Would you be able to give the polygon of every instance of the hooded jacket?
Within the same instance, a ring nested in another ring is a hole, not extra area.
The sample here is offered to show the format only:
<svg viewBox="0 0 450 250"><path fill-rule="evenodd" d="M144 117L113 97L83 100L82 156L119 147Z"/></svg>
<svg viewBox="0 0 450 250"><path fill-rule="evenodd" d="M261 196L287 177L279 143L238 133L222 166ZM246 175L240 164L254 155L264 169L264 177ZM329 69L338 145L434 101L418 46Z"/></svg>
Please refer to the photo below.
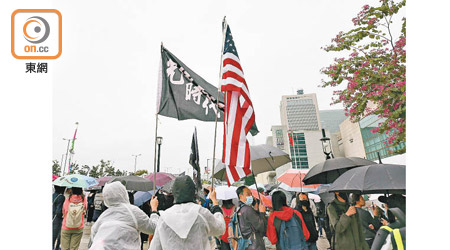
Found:
<svg viewBox="0 0 450 250"><path fill-rule="evenodd" d="M285 206L283 206L281 211L275 211L270 214L268 221L267 232L267 236L271 243L274 245L276 244L278 240L278 236L274 224L275 217L276 217L283 221L289 221L292 217L294 212L295 213L296 213L299 218L301 219L302 225L302 229L305 239L305 240L309 240L310 234L308 230L304 220L303 217L300 212L289 207Z"/></svg>
<svg viewBox="0 0 450 250"><path fill-rule="evenodd" d="M161 216L157 226L155 234L150 245L150 250L175 249L211 250L211 247L207 236L221 236L225 231L225 224L223 216L219 211L213 214L207 209L199 205L192 202L187 203L177 204L166 210L160 212Z"/></svg>
<svg viewBox="0 0 450 250"><path fill-rule="evenodd" d="M75 229L79 229L84 228L84 214L86 213L87 205L87 200L85 196L84 201L81 195L71 195L65 200L62 210L64 219L63 217L62 229L67 230ZM83 202L84 208L81 225L77 228L67 228L66 225L66 221L69 205L71 203L81 203L79 202Z"/></svg>
<svg viewBox="0 0 450 250"><path fill-rule="evenodd" d="M140 232L148 234L152 234L156 227L159 217L157 214L151 214L150 218L140 209L136 206L130 204L128 193L122 183L118 182L113 182L105 186L103 190L103 200L108 209L103 212L91 228L91 238L92 244L89 249L102 250L115 250L119 249L136 250L140 249Z"/></svg>
<svg viewBox="0 0 450 250"><path fill-rule="evenodd" d="M365 238L358 213L348 217L345 213L348 208L345 202L342 202L336 199L335 199L327 206L327 211L329 218L330 227L334 228L335 234L335 250L368 250L369 248L368 244L366 243ZM336 206L343 212L339 217L337 211L336 211L335 206Z"/></svg>

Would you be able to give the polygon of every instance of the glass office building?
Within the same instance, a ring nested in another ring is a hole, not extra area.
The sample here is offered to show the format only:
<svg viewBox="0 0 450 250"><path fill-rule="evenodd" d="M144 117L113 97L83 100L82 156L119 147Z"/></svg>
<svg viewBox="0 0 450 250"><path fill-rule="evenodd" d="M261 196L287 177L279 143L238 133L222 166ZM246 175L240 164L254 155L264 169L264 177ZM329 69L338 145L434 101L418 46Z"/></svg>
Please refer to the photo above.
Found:
<svg viewBox="0 0 450 250"><path fill-rule="evenodd" d="M381 159L393 156L395 151L405 148L405 143L402 143L394 147L386 147L387 138L387 134L372 133L371 130L377 127L379 123L383 122L384 120L375 115L370 115L360 120L359 124L366 154L366 158L373 161L378 161L378 151Z"/></svg>
<svg viewBox="0 0 450 250"><path fill-rule="evenodd" d="M292 162L292 168L297 169L307 169L309 168L308 161L307 151L304 133L293 133L293 146L289 143Z"/></svg>

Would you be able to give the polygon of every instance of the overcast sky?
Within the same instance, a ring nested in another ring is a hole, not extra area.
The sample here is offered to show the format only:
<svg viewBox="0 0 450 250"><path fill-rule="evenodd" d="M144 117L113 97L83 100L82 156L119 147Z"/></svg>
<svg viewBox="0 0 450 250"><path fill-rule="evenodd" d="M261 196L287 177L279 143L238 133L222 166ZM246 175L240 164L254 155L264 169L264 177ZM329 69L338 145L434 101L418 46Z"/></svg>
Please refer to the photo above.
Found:
<svg viewBox="0 0 450 250"><path fill-rule="evenodd" d="M164 46L204 79L217 86L218 82L222 36L221 23L225 15L230 26L253 101L257 123L260 133L248 141L252 144L265 144L266 137L271 135L270 126L280 124L279 104L282 95L292 94L301 87L307 93L316 93L320 110L339 109L341 105L330 106L333 89L317 87L324 76L318 71L323 67L328 66L337 55L320 50L341 30L350 30L353 26L352 20L364 4L379 5L377 0L365 1L356 0L336 1L332 0L298 1L246 1L108 1L53 2L54 7L63 14L63 52L53 70L53 158L59 160L66 151L67 143L61 138L72 138L75 127L75 122L79 122L74 160L81 165L96 165L101 159L113 161L116 168L129 171L134 171L134 159L131 154L143 154L138 159L137 169L153 169L157 75L160 56L160 43L164 41ZM212 158L214 124L195 120L183 121L160 116L159 135L163 137L161 156L161 170L176 173L192 169L188 163L193 129L197 125L201 167L206 166L207 160ZM221 158L223 125L219 122L216 157Z"/></svg>

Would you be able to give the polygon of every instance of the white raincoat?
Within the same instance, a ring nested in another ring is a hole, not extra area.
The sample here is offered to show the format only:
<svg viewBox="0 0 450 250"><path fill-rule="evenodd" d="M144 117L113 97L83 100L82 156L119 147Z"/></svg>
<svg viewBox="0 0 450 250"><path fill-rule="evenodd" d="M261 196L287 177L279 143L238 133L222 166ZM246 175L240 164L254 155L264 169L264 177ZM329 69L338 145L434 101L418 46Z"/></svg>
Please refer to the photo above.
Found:
<svg viewBox="0 0 450 250"><path fill-rule="evenodd" d="M152 235L156 227L159 216L156 214L152 214L150 218L141 210L136 206L130 204L128 194L124 186L119 182L114 182L106 185L103 190L103 196L104 202L108 209L102 213L91 229L91 238L92 244L89 250L116 250L120 249L135 250L140 250L140 232Z"/></svg>
<svg viewBox="0 0 450 250"><path fill-rule="evenodd" d="M191 203L176 204L165 211L161 211L161 216L157 226L155 234L150 245L150 250L186 249L199 250L210 250L211 248L208 236L220 236L224 234L225 230L225 222L223 216L220 212L217 212L213 215L208 209L204 208L197 204L189 202Z"/></svg>

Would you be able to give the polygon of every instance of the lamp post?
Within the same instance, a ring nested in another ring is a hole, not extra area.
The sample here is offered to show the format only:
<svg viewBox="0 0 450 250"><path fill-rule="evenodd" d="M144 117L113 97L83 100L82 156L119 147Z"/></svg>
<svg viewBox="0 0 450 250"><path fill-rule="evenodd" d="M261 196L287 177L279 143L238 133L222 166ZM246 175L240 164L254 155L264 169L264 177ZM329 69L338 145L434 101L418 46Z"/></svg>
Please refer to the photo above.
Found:
<svg viewBox="0 0 450 250"><path fill-rule="evenodd" d="M157 167L157 172L160 172L160 151L163 138L164 137L157 137L158 152Z"/></svg>
<svg viewBox="0 0 450 250"><path fill-rule="evenodd" d="M134 173L135 175L137 170L136 169L137 161L137 157L142 155L140 154L136 155L131 155L135 157Z"/></svg>
<svg viewBox="0 0 450 250"><path fill-rule="evenodd" d="M334 156L332 152L332 146L331 148L330 138L326 137L325 130L326 129L322 129L322 136L324 137L319 140L322 142L323 153L325 154L326 158L326 160L333 158L334 158ZM328 145L330 147L329 152L327 149Z"/></svg>

